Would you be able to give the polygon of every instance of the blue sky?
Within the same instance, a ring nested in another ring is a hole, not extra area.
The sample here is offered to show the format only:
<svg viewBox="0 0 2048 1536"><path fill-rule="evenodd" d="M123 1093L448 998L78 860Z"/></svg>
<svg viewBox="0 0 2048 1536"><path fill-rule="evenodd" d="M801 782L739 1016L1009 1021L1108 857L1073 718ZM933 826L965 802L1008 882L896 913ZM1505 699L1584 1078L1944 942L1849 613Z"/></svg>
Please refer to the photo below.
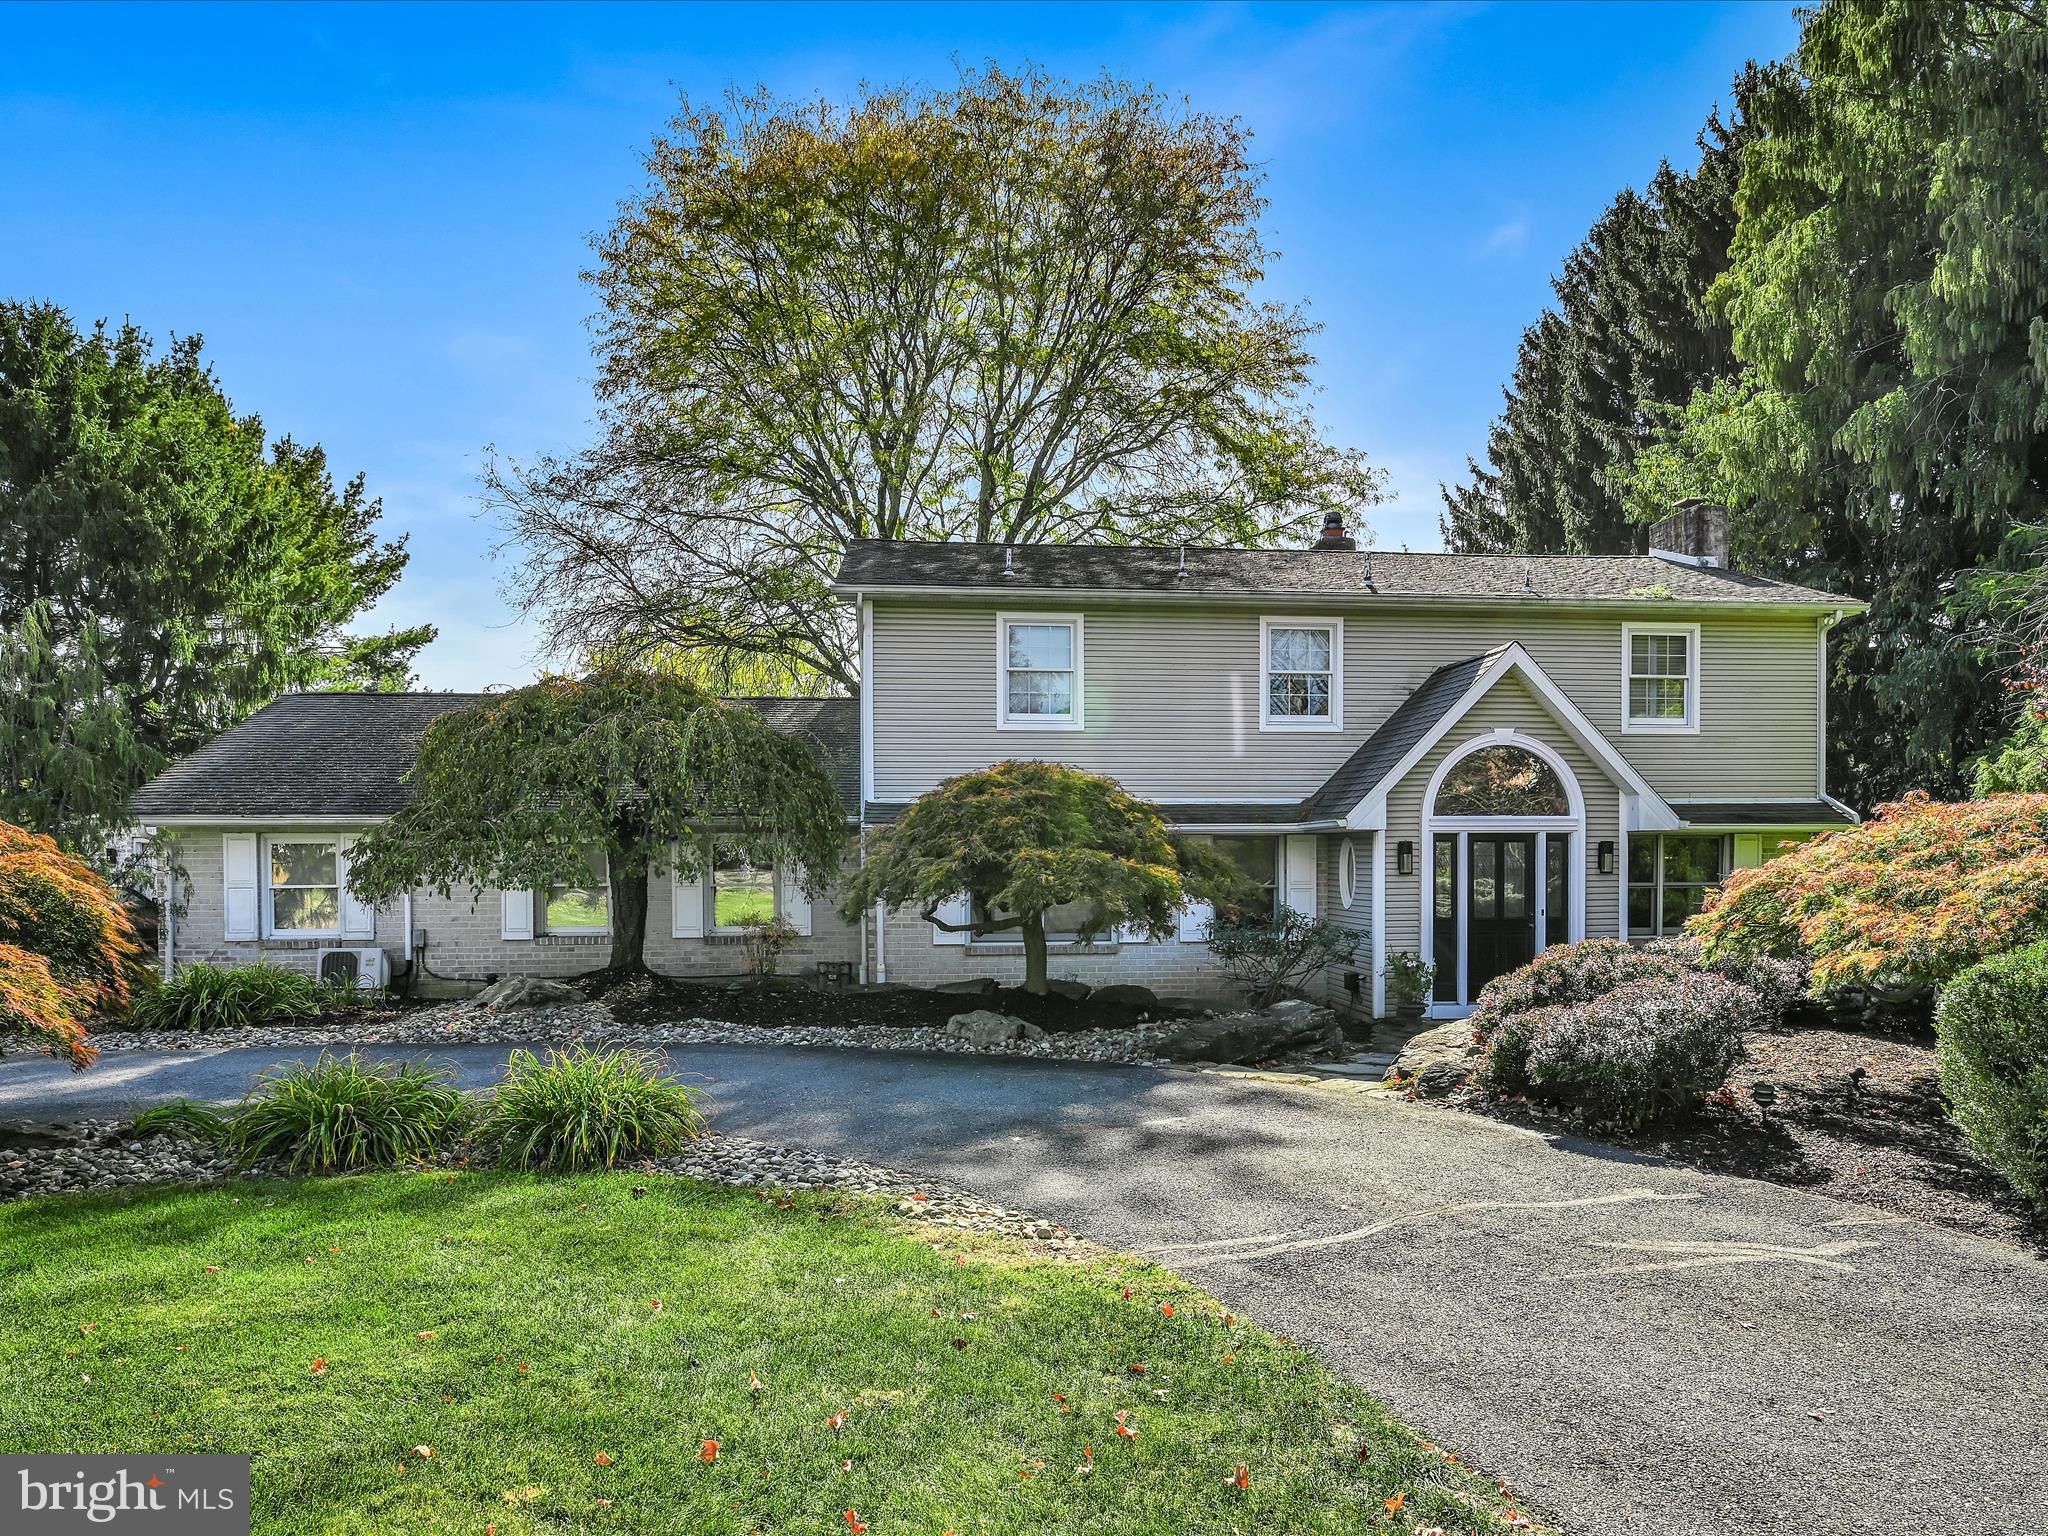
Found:
<svg viewBox="0 0 2048 1536"><path fill-rule="evenodd" d="M129 316L159 337L200 331L229 395L274 431L325 444L340 475L362 469L415 558L375 621L441 625L419 668L424 686L465 688L524 681L542 658L499 598L492 525L477 518L476 473L487 443L516 456L577 447L590 435L587 240L640 181L638 155L676 101L763 81L780 94L848 95L857 84L948 79L959 61L1035 62L1072 77L1113 69L1245 120L1268 173L1271 294L1305 302L1320 324L1317 411L1328 431L1388 469L1394 498L1369 519L1381 546L1437 547L1438 485L1481 449L1521 332L1548 299L1547 279L1616 190L1646 181L1663 157L1690 164L1695 132L1745 59L1782 57L1798 35L1790 3L1111 5L4 7L0 18L0 293L57 300L83 319Z"/></svg>

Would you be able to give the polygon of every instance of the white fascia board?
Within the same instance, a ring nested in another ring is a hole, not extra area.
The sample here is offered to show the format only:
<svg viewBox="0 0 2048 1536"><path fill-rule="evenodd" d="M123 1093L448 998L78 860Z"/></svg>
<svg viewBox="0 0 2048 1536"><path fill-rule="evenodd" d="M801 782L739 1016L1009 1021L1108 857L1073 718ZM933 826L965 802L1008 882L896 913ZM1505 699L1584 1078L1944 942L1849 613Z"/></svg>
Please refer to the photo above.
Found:
<svg viewBox="0 0 2048 1536"><path fill-rule="evenodd" d="M316 827L357 828L379 824L390 818L381 814L328 815L293 813L258 815L197 814L155 815L143 818L146 825L158 827L218 827L263 828L285 830Z"/></svg>
<svg viewBox="0 0 2048 1536"><path fill-rule="evenodd" d="M857 592L861 597L1005 604L1016 599L1074 604L1094 601L1248 607L1270 606L1276 602L1343 605L1348 608L1378 606L1561 612L1637 612L1650 615L1743 613L1795 616L1840 612L1851 615L1867 611L1868 603L1846 598L1772 602L1701 598L1487 596L1479 594L1392 594L1359 590L1247 588L1224 591L1172 591L1153 588L1083 587L952 586L909 584L829 588L847 601Z"/></svg>

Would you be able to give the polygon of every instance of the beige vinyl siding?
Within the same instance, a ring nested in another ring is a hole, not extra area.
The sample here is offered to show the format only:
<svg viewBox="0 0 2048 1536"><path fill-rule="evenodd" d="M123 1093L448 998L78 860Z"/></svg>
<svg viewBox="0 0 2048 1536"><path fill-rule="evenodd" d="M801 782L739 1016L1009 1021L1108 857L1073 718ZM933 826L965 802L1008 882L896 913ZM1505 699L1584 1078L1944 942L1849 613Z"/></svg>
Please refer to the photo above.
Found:
<svg viewBox="0 0 2048 1536"><path fill-rule="evenodd" d="M1631 611L1625 622L1701 624L1701 728L1698 734L1642 735L1622 732L1622 614L1549 611L1540 607L1335 609L1296 599L1233 606L1043 605L1046 612L1084 612L1085 730L1061 732L1001 730L996 727L996 605L888 600L874 606L874 798L910 801L944 778L1006 758L1059 760L1116 777L1135 793L1162 800L1286 801L1313 791L1431 671L1443 664L1515 640L1666 798L1812 798L1816 793L1816 627L1812 615L1720 614L1697 607ZM1332 732L1261 732L1260 615L1344 619L1343 730ZM1003 604L1004 613L1030 612L1034 605Z"/></svg>
<svg viewBox="0 0 2048 1536"><path fill-rule="evenodd" d="M1585 936L1616 936L1620 931L1620 873L1602 878L1593 857L1601 840L1617 844L1617 869L1621 868L1620 788L1555 721L1518 675L1503 678L1401 781L1389 795L1382 877L1387 880L1386 950L1418 951L1421 940L1421 902L1431 876L1431 851L1422 827L1424 794L1437 767L1462 745L1501 728L1512 729L1535 738L1561 755L1576 777L1585 808L1586 829L1576 856L1585 862ZM1416 842L1416 873L1404 878L1395 872L1394 848L1404 839Z"/></svg>
<svg viewBox="0 0 2048 1536"><path fill-rule="evenodd" d="M1323 1000L1342 1010L1370 1014L1373 994L1372 895L1372 832L1358 832L1348 836L1325 836L1318 839L1319 879L1319 917L1355 937L1356 947L1352 960L1326 967L1320 980ZM1356 845L1357 873L1353 904L1348 908L1343 905L1340 883L1341 851L1347 839ZM1355 971L1361 979L1360 994L1354 999L1344 984L1346 976ZM1308 989L1313 997L1318 989L1312 981Z"/></svg>

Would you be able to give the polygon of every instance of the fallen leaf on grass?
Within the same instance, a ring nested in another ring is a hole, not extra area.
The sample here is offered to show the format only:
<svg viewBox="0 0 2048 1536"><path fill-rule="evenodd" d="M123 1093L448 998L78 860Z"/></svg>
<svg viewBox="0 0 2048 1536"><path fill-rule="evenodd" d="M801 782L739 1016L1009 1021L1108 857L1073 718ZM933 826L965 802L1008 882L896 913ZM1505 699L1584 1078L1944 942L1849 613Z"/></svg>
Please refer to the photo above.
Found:
<svg viewBox="0 0 2048 1536"><path fill-rule="evenodd" d="M1116 1424L1115 1431L1118 1436L1126 1438L1137 1438L1141 1432L1128 1424L1129 1410L1119 1410L1115 1415Z"/></svg>
<svg viewBox="0 0 2048 1536"><path fill-rule="evenodd" d="M764 1385L755 1373L750 1372L748 1389L750 1393L758 1395L764 1390Z"/></svg>
<svg viewBox="0 0 2048 1536"><path fill-rule="evenodd" d="M614 1464L614 1459L609 1452L601 1450L595 1454L594 1460L597 1465L604 1466L610 1466Z"/></svg>
<svg viewBox="0 0 2048 1536"><path fill-rule="evenodd" d="M652 1311L658 1312L662 1310L663 1303L659 1298L651 1299L650 1306Z"/></svg>
<svg viewBox="0 0 2048 1536"><path fill-rule="evenodd" d="M97 1327L97 1323L88 1323L79 1325L79 1332L83 1335L95 1331Z"/></svg>
<svg viewBox="0 0 2048 1536"><path fill-rule="evenodd" d="M864 1536L870 1527L861 1521L856 1511L849 1508L843 1512L843 1516L851 1531L853 1536Z"/></svg>
<svg viewBox="0 0 2048 1536"><path fill-rule="evenodd" d="M211 1274L216 1274L221 1272L221 1266L215 1265L209 1265L205 1267L205 1272Z"/></svg>
<svg viewBox="0 0 2048 1536"><path fill-rule="evenodd" d="M1244 1464L1238 1464L1232 1474L1226 1476L1224 1480L1226 1485L1233 1486L1240 1491L1248 1491L1250 1480L1248 1466Z"/></svg>
<svg viewBox="0 0 2048 1536"><path fill-rule="evenodd" d="M435 1338L438 1333L434 1330L424 1330L416 1333L416 1338L421 1341L429 1341Z"/></svg>
<svg viewBox="0 0 2048 1536"><path fill-rule="evenodd" d="M1385 1504L1390 1514L1398 1514L1405 1504L1407 1497L1405 1490L1386 1500Z"/></svg>
<svg viewBox="0 0 2048 1536"><path fill-rule="evenodd" d="M415 1455L423 1459L431 1458L434 1453L433 1447L423 1444L412 1447Z"/></svg>
<svg viewBox="0 0 2048 1536"><path fill-rule="evenodd" d="M1068 1400L1062 1393L1052 1393L1052 1399L1059 1405L1061 1413L1071 1413L1072 1410Z"/></svg>
<svg viewBox="0 0 2048 1536"><path fill-rule="evenodd" d="M1175 1315L1175 1310L1171 1303L1161 1303L1160 1310L1163 1316L1170 1318Z"/></svg>
<svg viewBox="0 0 2048 1536"><path fill-rule="evenodd" d="M315 1376L324 1376L328 1369L328 1363L324 1357L317 1357L311 1362L310 1373Z"/></svg>
<svg viewBox="0 0 2048 1536"><path fill-rule="evenodd" d="M701 1458L707 1464L713 1462L718 1458L720 1449L720 1441L707 1439L702 1441Z"/></svg>
<svg viewBox="0 0 2048 1536"><path fill-rule="evenodd" d="M843 1429L846 1418L846 1410L839 1410L826 1421L828 1427L836 1433Z"/></svg>
<svg viewBox="0 0 2048 1536"><path fill-rule="evenodd" d="M1128 1370L1131 1375L1140 1376L1146 1374L1148 1367L1141 1363L1133 1363L1128 1366Z"/></svg>

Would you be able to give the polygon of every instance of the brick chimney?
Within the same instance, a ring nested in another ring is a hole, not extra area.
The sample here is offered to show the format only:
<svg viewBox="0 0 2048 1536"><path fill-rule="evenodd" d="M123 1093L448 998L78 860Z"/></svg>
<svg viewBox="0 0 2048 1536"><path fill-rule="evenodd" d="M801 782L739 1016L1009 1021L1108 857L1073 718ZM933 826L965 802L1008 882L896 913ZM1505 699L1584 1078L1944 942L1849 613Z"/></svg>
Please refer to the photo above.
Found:
<svg viewBox="0 0 2048 1536"><path fill-rule="evenodd" d="M1356 539L1347 535L1341 512L1333 509L1326 514L1320 534L1311 547L1319 551L1354 551L1358 548Z"/></svg>
<svg viewBox="0 0 2048 1536"><path fill-rule="evenodd" d="M1727 567L1729 563L1728 513L1724 507L1697 497L1679 500L1670 514L1650 526L1648 541L1651 554L1705 566Z"/></svg>

